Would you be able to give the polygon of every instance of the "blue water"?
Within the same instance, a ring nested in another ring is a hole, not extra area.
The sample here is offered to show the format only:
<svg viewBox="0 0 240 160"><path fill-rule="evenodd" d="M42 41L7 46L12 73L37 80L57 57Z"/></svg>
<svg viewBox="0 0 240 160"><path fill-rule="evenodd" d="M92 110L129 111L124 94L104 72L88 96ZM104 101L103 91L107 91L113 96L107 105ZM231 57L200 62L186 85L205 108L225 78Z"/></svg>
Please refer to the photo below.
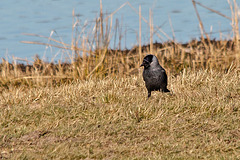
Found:
<svg viewBox="0 0 240 160"><path fill-rule="evenodd" d="M89 30L92 26L93 22L99 13L100 9L98 0L91 0L87 1L83 0L25 0L21 1L17 0L0 1L0 3L0 44L0 57L11 60L13 56L15 57L26 58L31 61L37 53L41 58L44 54L48 61L56 54L62 55L66 53L57 48L46 48L46 46L20 43L20 41L37 41L47 43L47 39L31 36L24 35L23 33L30 33L42 35L47 37L51 36L59 41L59 36L66 43L71 43L72 33L72 12L75 8L75 13L81 21L81 25L88 24ZM171 20L175 36L175 41L180 42L187 42L193 39L199 38L201 34L199 28L198 20L191 0L148 0L148 3L144 0L130 0L129 3L138 10L140 4L141 5L142 11L142 16L147 20L149 20L149 9L152 9L153 15L153 22L154 26L158 26L173 40L173 33L170 26L169 17ZM122 27L123 38L121 43L123 48L130 48L138 44L137 40L139 23L138 15L127 5L112 16L114 24L117 18ZM211 33L211 38L217 38L228 39L232 37L231 28L231 21L197 5L197 7L207 33ZM209 1L201 1L201 3L226 15L231 17L231 11L227 2L227 0L213 0ZM103 10L106 15L114 11L127 1L123 0L114 1L110 0L103 0ZM146 44L149 43L149 26L142 20L142 44ZM156 30L157 34L155 32L153 39L155 41L162 42L170 40L160 32ZM112 38L110 45L114 49L114 38ZM51 35L52 30L56 31Z"/></svg>

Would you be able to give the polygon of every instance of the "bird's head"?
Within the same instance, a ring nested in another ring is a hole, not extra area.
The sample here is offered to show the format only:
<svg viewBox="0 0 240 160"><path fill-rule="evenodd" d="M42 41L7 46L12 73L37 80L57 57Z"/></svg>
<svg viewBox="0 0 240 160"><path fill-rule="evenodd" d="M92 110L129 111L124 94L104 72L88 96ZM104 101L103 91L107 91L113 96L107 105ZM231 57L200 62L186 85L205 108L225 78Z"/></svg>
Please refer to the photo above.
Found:
<svg viewBox="0 0 240 160"><path fill-rule="evenodd" d="M149 68L151 66L159 65L159 63L156 56L150 54L146 56L145 56L143 60L143 62L140 67L144 66L145 69Z"/></svg>

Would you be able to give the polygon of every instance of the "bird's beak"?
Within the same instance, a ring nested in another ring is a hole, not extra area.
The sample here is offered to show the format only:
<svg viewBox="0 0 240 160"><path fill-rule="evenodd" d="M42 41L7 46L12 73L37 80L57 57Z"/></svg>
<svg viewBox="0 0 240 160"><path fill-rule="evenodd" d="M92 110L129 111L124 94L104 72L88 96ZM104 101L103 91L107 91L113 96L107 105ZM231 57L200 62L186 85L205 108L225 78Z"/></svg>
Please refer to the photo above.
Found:
<svg viewBox="0 0 240 160"><path fill-rule="evenodd" d="M150 63L146 60L144 59L143 58L143 62L140 66L140 67L145 66Z"/></svg>

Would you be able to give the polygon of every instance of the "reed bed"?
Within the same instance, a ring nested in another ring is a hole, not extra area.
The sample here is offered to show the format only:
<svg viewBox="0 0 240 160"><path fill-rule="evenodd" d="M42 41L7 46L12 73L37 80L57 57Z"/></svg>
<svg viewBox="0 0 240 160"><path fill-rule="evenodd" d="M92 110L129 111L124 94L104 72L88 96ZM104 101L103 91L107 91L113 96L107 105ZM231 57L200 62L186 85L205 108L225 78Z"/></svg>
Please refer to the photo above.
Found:
<svg viewBox="0 0 240 160"><path fill-rule="evenodd" d="M47 63L37 57L34 61L33 65L29 65L10 63L3 59L0 65L0 71L1 75L0 82L2 86L10 82L12 83L39 84L46 84L46 82L53 83L59 83L79 79L85 80L91 77L101 78L108 77L124 77L129 75L141 73L143 71L139 68L141 58L138 53L138 48L123 51L106 49L100 51L96 51L87 56L81 57L82 56L76 57L72 63L63 63L60 61L57 63ZM165 43L164 44L158 43L153 44L153 52L158 58L161 64L167 71L169 73L179 74L184 69L195 70L204 69L217 70L221 72L226 72L230 69L237 68L239 67L239 50L235 48L235 42L231 41L217 41L213 40L209 42L205 39L204 42L200 41L193 41L187 44L177 44L173 42ZM146 46L142 46L142 56L150 54L150 45Z"/></svg>
<svg viewBox="0 0 240 160"><path fill-rule="evenodd" d="M0 85L5 87L8 83L25 84L29 85L36 84L59 84L63 82L69 82L78 79L85 80L91 77L101 78L108 77L123 77L134 74L138 74L142 71L138 69L143 57L147 54L154 54L159 58L161 65L165 67L168 73L179 74L184 68L196 71L200 69L212 69L226 72L230 68L238 68L240 61L238 26L237 2L234 0L232 4L229 0L232 11L232 18L225 17L232 20L233 31L234 35L232 40L210 40L208 34L204 32L204 27L201 21L200 15L198 14L196 4L203 6L201 3L193 1L202 31L202 36L200 40L193 40L185 44L176 43L158 27L153 25L152 18L152 11L149 12L149 21L141 16L141 5L138 11L128 2L119 7L116 11L108 15L103 15L101 0L100 3L100 13L93 24L81 24L73 9L72 41L70 45L65 43L60 36L59 39L53 39L52 36L46 37L34 34L27 34L30 36L40 37L48 40L48 43L22 41L26 43L41 45L58 48L68 57L69 61L65 62L60 60L54 63L54 59L50 62L46 62L37 56L32 63L26 60L24 64L19 63L22 59L14 57L12 63L2 58L2 62L0 65ZM116 12L126 6L130 6L136 13L139 17L139 44L129 50L121 50L121 43L123 34L118 20L113 24L113 17ZM142 21L149 25L150 35L150 40L149 45L142 45L141 40L141 25ZM161 43L153 43L152 38L155 29L155 33L160 39L163 34L169 41ZM109 45L112 40L117 42L115 49L110 49ZM222 16L219 12L215 11L218 14ZM52 35L57 33L53 31Z"/></svg>

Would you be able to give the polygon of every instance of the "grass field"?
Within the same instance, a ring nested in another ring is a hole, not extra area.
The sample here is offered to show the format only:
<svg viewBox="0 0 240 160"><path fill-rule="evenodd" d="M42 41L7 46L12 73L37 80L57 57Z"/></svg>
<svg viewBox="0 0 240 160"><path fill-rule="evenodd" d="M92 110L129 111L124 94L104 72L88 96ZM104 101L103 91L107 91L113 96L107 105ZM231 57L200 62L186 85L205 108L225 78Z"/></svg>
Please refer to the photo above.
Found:
<svg viewBox="0 0 240 160"><path fill-rule="evenodd" d="M202 70L194 72L184 70L178 75L169 75L169 88L172 92L168 94L154 92L151 98L147 101L147 93L140 72L138 76L133 76L122 78L91 79L87 81L74 81L70 84L64 84L60 86L35 86L30 88L23 85L16 87L10 85L6 88L2 89L0 95L0 159L80 159L159 159L240 159L240 149L240 70L234 69L224 73L213 71Z"/></svg>
<svg viewBox="0 0 240 160"><path fill-rule="evenodd" d="M193 40L185 44L176 43L169 38L167 42L153 43L153 34L161 35L162 31L154 25L150 14L148 22L141 14L141 5L138 10L133 8L139 17L138 45L128 50L121 50L121 44L123 33L118 33L122 26L112 23L114 12L108 16L103 15L101 0L100 1L100 14L94 25L81 25L73 10L72 44L65 44L60 36L60 40L34 34L28 35L40 37L48 41L47 43L26 41L21 42L42 45L61 49L59 53L66 55L71 60L67 62L59 60L56 64L54 58L48 63L37 57L32 62L14 57L12 62L2 58L0 65L0 159L129 159L240 159L240 75L239 14L236 0L229 1L231 12L232 38L228 40L211 40L209 35L205 31L199 15L198 18L202 35L200 40ZM142 76L142 71L139 67L144 56L151 53L157 56L161 65L167 70L170 93L153 92L151 97L147 100L147 93ZM142 45L141 38L141 24L143 20L150 28L149 45ZM119 46L111 49L108 43L115 39L119 39ZM199 14L195 4L204 6L199 2L192 1L197 16ZM127 1L120 9L125 5L133 6Z"/></svg>

